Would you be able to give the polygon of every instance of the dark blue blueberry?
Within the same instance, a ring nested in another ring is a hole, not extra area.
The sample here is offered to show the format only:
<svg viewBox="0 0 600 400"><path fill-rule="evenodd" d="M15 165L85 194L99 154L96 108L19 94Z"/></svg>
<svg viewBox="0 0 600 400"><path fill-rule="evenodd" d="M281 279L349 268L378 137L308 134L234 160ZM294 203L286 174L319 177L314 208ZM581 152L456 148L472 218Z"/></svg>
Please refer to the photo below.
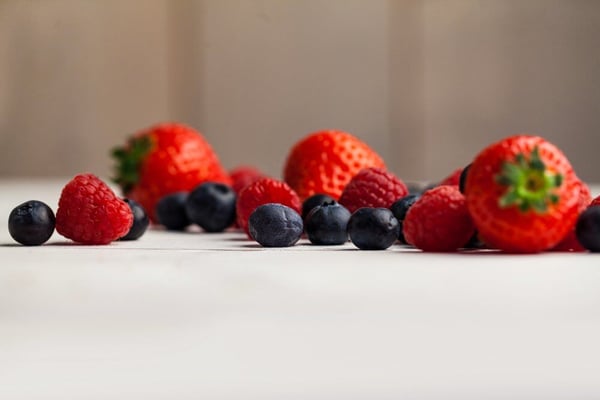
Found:
<svg viewBox="0 0 600 400"><path fill-rule="evenodd" d="M324 203L328 203L335 200L331 196L324 194L316 194L311 196L304 201L302 205L302 219L305 220L310 211L314 208L323 204Z"/></svg>
<svg viewBox="0 0 600 400"><path fill-rule="evenodd" d="M133 223L129 231L126 235L119 239L125 241L136 240L143 236L147 229L149 225L149 218L142 206L137 202L133 200L127 198L123 200L127 203L131 210L133 215Z"/></svg>
<svg viewBox="0 0 600 400"><path fill-rule="evenodd" d="M583 247L592 252L600 252L600 206L589 206L579 217L576 224L576 236L579 242Z"/></svg>
<svg viewBox="0 0 600 400"><path fill-rule="evenodd" d="M400 199L393 203L390 209L395 217L398 221L400 225L398 240L406 245L406 241L404 237L403 232L402 226L407 212L412 205L421 197L421 193L414 193L406 196Z"/></svg>
<svg viewBox="0 0 600 400"><path fill-rule="evenodd" d="M24 245L31 246L40 245L46 242L53 234L55 227L55 215L48 205L40 201L32 200L21 204L13 209L9 215L8 224L9 232L15 241Z"/></svg>
<svg viewBox="0 0 600 400"><path fill-rule="evenodd" d="M211 182L207 182L198 186L188 195L185 209L188 217L191 223L195 223L208 232L221 232L234 223L236 215L236 195L232 188L224 184Z"/></svg>
<svg viewBox="0 0 600 400"><path fill-rule="evenodd" d="M348 223L348 231L350 238L354 245L363 250L384 250L391 246L396 240L399 234L400 226L398 221L390 210L386 208L371 208L365 207L359 209L353 213Z"/></svg>
<svg viewBox="0 0 600 400"><path fill-rule="evenodd" d="M471 164L468 164L462 171L459 180L459 191L463 194L465 194L465 187L467 175L469 170L471 166Z"/></svg>
<svg viewBox="0 0 600 400"><path fill-rule="evenodd" d="M478 233L476 230L469 240L463 247L463 248L468 249L484 249L486 245L485 244L480 238Z"/></svg>
<svg viewBox="0 0 600 400"><path fill-rule="evenodd" d="M295 211L289 207L275 203L269 203L260 206L250 215L249 222L249 230L251 237L264 247L286 247L293 246L300 238L303 232L303 222L301 216Z"/></svg>
<svg viewBox="0 0 600 400"><path fill-rule="evenodd" d="M318 245L338 245L346 243L348 239L347 226L351 213L345 207L334 201L330 201L322 204L312 209L305 218L305 230L311 243Z"/></svg>
<svg viewBox="0 0 600 400"><path fill-rule="evenodd" d="M156 215L159 223L166 227L169 230L175 230L180 231L185 229L190 223L185 210L186 201L188 194L187 192L177 192L161 197L156 206Z"/></svg>

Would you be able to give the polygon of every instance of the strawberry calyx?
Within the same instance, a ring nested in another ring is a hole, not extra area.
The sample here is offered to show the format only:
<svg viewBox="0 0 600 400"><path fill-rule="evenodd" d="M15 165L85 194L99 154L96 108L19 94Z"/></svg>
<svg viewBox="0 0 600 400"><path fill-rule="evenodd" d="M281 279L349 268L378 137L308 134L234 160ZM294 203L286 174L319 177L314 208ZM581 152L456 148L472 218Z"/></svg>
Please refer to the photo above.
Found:
<svg viewBox="0 0 600 400"><path fill-rule="evenodd" d="M547 211L550 204L556 205L559 201L559 196L554 192L563 184L563 178L562 174L549 171L540 156L538 147L536 145L531 152L528 159L523 153L518 153L513 162L504 162L500 173L495 176L495 181L500 185L507 187L506 193L498 199L499 208L518 207L520 211L525 212L532 210L541 214Z"/></svg>
<svg viewBox="0 0 600 400"><path fill-rule="evenodd" d="M112 180L121 187L122 191L126 194L135 186L139 179L139 172L141 164L152 147L152 142L150 136L141 136L131 138L125 147L118 147L112 150L112 156L117 162L115 169L116 176Z"/></svg>

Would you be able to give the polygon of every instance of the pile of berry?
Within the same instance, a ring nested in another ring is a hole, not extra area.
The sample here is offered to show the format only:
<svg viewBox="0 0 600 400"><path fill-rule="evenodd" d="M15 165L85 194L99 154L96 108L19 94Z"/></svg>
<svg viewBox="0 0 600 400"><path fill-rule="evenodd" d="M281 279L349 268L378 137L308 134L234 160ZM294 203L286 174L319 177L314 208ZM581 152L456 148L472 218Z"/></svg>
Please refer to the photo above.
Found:
<svg viewBox="0 0 600 400"><path fill-rule="evenodd" d="M192 128L179 124L161 124L138 133L113 153L118 162L116 180L127 199L121 200L102 181L90 174L77 175L62 191L56 218L48 206L38 201L30 201L15 208L9 218L9 231L15 240L26 245L39 245L48 240L55 228L63 236L83 244L106 244L115 240L138 239L151 221L170 230L185 230L194 223L207 232L221 232L227 229L241 229L253 240L266 247L285 247L295 245L304 233L314 245L341 245L351 241L358 249L383 250L397 243L432 252L452 252L464 249L493 249L514 253L533 253L545 251L600 251L600 198L592 200L589 188L576 175L567 158L557 147L539 136L519 135L506 138L483 149L467 167L457 169L439 184L422 190L409 189L402 180L386 169L385 163L368 145L346 132L331 130L312 133L293 146L286 160L283 180L274 179L249 166L238 167L227 174L207 141Z"/></svg>

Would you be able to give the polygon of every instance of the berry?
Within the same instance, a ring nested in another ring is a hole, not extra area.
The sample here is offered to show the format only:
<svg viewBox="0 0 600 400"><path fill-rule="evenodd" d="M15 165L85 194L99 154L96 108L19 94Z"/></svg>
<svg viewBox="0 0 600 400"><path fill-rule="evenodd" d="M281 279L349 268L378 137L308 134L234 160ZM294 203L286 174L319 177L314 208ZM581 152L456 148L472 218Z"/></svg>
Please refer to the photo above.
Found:
<svg viewBox="0 0 600 400"><path fill-rule="evenodd" d="M404 235L407 242L424 251L433 252L451 252L463 247L467 244L475 232L475 228L467 209L465 198L459 191L458 187L454 185L444 185L431 189L423 194L410 208L407 213L403 225Z"/></svg>
<svg viewBox="0 0 600 400"><path fill-rule="evenodd" d="M597 196L597 197L593 199L589 205L600 205L600 196Z"/></svg>
<svg viewBox="0 0 600 400"><path fill-rule="evenodd" d="M254 182L260 179L267 177L265 174L255 167L242 165L235 168L230 171L229 174L232 181L232 187L236 194L239 194L245 187Z"/></svg>
<svg viewBox="0 0 600 400"><path fill-rule="evenodd" d="M119 184L125 196L139 202L148 213L151 220L157 222L155 211L158 200L168 194L180 191L190 191L201 183L207 181L230 183L230 178L220 163L212 148L202 135L191 127L175 123L166 123L151 127L131 137L124 146L113 151L113 155L117 161L115 182Z"/></svg>
<svg viewBox="0 0 600 400"><path fill-rule="evenodd" d="M210 182L206 182L197 187L188 195L185 207L186 214L191 222L198 225L208 232L221 232L234 223L235 218L236 204L236 195L232 188L224 184Z"/></svg>
<svg viewBox="0 0 600 400"><path fill-rule="evenodd" d="M186 212L186 204L188 193L186 192L175 192L163 197L158 201L155 212L159 223L163 225L167 230L181 231L185 230L191 223Z"/></svg>
<svg viewBox="0 0 600 400"><path fill-rule="evenodd" d="M268 203L260 206L255 209L250 216L248 224L249 224L250 237L265 247L287 247L292 246L297 243L301 236L303 231L303 224L302 219L297 211L285 205L274 203Z"/></svg>
<svg viewBox="0 0 600 400"><path fill-rule="evenodd" d="M305 230L311 243L318 245L340 245L346 243L348 239L347 227L351 214L347 209L335 201L326 202L312 209L308 214L305 220Z"/></svg>
<svg viewBox="0 0 600 400"><path fill-rule="evenodd" d="M471 165L466 179L465 192L468 208L483 241L490 246L507 252L524 253L533 253L546 250L559 243L573 227L577 218L580 187L576 176L568 160L557 147L538 136L517 135L502 140L489 146L478 154Z"/></svg>
<svg viewBox="0 0 600 400"><path fill-rule="evenodd" d="M244 189L240 194L238 198L236 208L237 220L239 227L249 235L248 224L248 219L252 213L258 206L269 203L277 203L285 205L300 213L301 207L301 202L297 195L286 183L270 178L264 178L253 183Z"/></svg>
<svg viewBox="0 0 600 400"><path fill-rule="evenodd" d="M325 130L310 134L295 144L287 157L284 170L284 179L287 184L296 191L302 200L318 193L326 194L337 200L348 183L360 170L369 167L385 167L384 162L379 155L366 144L347 132L336 130Z"/></svg>
<svg viewBox="0 0 600 400"><path fill-rule="evenodd" d="M129 206L115 195L113 191L102 181L92 174L81 174L74 177L63 189L59 201L59 205L56 217L56 229L58 233L78 243L94 245L107 244L124 236L129 232L133 222L133 215Z"/></svg>
<svg viewBox="0 0 600 400"><path fill-rule="evenodd" d="M400 225L400 229L398 239L401 243L407 244L403 232L403 222L405 218L407 212L412 205L421 197L421 193L411 194L405 196L393 203L390 209L395 217L398 221Z"/></svg>
<svg viewBox="0 0 600 400"><path fill-rule="evenodd" d="M575 252L582 252L586 250L579 242L576 236L575 227L573 227L561 241L550 250L552 251ZM579 180L579 189L580 187L578 213L579 215L586 210L588 206L592 200L591 193L589 188L586 184Z"/></svg>
<svg viewBox="0 0 600 400"><path fill-rule="evenodd" d="M384 250L390 247L397 239L400 228L399 223L390 210L386 208L375 208L365 207L359 209L353 213L348 222L348 233L353 244L360 249L365 250Z"/></svg>
<svg viewBox="0 0 600 400"><path fill-rule="evenodd" d="M438 185L438 186L447 185L456 185L458 186L460 182L460 178L462 174L463 170L463 168L462 167L455 170L448 176L441 181Z"/></svg>
<svg viewBox="0 0 600 400"><path fill-rule="evenodd" d="M393 174L381 168L365 168L355 175L344 189L339 201L343 205L352 213L362 207L380 208L389 208L397 200L407 195L408 190L403 182Z"/></svg>
<svg viewBox="0 0 600 400"><path fill-rule="evenodd" d="M28 246L34 246L43 244L50 238L54 231L55 227L55 216L50 207L41 201L32 200L21 204L14 208L11 212L8 219L8 224L9 232L13 239L19 243Z"/></svg>
<svg viewBox="0 0 600 400"><path fill-rule="evenodd" d="M462 194L465 194L465 188L466 180L468 173L469 170L471 166L471 164L468 164L462 171L459 178L459 189Z"/></svg>
<svg viewBox="0 0 600 400"><path fill-rule="evenodd" d="M304 201L302 205L302 217L304 221L307 216L312 209L325 203L329 203L335 200L331 196L323 194L316 194L311 196Z"/></svg>
<svg viewBox="0 0 600 400"><path fill-rule="evenodd" d="M133 221L132 225L127 234L118 240L129 241L136 240L143 236L147 229L149 225L149 218L147 214L141 205L137 202L133 200L125 198L123 201L128 204L132 212L133 217Z"/></svg>
<svg viewBox="0 0 600 400"><path fill-rule="evenodd" d="M579 217L576 224L576 234L577 238L584 248L592 252L600 252L600 205L594 205L587 208Z"/></svg>

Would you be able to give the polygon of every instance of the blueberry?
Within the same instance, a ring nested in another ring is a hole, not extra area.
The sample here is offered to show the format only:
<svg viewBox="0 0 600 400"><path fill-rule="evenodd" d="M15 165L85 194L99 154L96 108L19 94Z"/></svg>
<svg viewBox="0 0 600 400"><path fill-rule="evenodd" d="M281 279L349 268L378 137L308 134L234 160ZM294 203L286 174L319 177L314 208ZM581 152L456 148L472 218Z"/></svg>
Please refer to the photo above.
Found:
<svg viewBox="0 0 600 400"><path fill-rule="evenodd" d="M365 207L359 209L353 213L348 223L348 231L350 238L354 245L363 250L384 250L391 246L396 240L399 234L400 226L398 221L390 210L386 208L375 208Z"/></svg>
<svg viewBox="0 0 600 400"><path fill-rule="evenodd" d="M576 224L576 236L581 245L588 250L592 252L600 252L600 206L595 205L587 208L579 217Z"/></svg>
<svg viewBox="0 0 600 400"><path fill-rule="evenodd" d="M234 223L236 215L236 195L232 188L224 184L211 182L207 182L198 186L188 195L185 208L186 213L190 221L198 225L208 232L221 232Z"/></svg>
<svg viewBox="0 0 600 400"><path fill-rule="evenodd" d="M468 164L462 171L459 180L459 191L463 194L465 194L465 187L467 175L469 170L471 166L471 164Z"/></svg>
<svg viewBox="0 0 600 400"><path fill-rule="evenodd" d="M400 199L393 203L390 209L395 217L398 221L400 225L398 240L406 245L406 241L403 234L402 225L405 218L406 214L409 209L421 196L419 193L414 193L406 196Z"/></svg>
<svg viewBox="0 0 600 400"><path fill-rule="evenodd" d="M9 215L8 224L9 232L15 241L24 245L31 246L40 245L46 242L53 234L55 227L55 215L49 206L41 201L32 200L21 204L13 209Z"/></svg>
<svg viewBox="0 0 600 400"><path fill-rule="evenodd" d="M159 223L166 227L169 230L176 230L180 231L185 230L186 227L190 225L190 222L185 211L186 200L188 195L187 192L177 192L161 197L156 206L156 215Z"/></svg>
<svg viewBox="0 0 600 400"><path fill-rule="evenodd" d="M334 201L330 201L313 208L306 217L305 222L305 230L311 243L318 245L338 245L346 243L348 239L347 226L351 213L345 207Z"/></svg>
<svg viewBox="0 0 600 400"><path fill-rule="evenodd" d="M295 211L289 207L275 203L269 203L260 206L254 210L249 219L249 230L251 237L264 247L286 247L293 246L300 238L303 232L303 224L301 216Z"/></svg>
<svg viewBox="0 0 600 400"><path fill-rule="evenodd" d="M324 194L315 194L305 200L302 205L302 219L305 220L310 211L314 208L328 202L335 201L331 196Z"/></svg>
<svg viewBox="0 0 600 400"><path fill-rule="evenodd" d="M129 231L126 235L119 239L125 241L136 240L143 236L147 229L149 225L149 219L145 211L141 205L137 202L133 200L125 198L127 199L122 199L127 203L131 210L133 215L133 223Z"/></svg>

